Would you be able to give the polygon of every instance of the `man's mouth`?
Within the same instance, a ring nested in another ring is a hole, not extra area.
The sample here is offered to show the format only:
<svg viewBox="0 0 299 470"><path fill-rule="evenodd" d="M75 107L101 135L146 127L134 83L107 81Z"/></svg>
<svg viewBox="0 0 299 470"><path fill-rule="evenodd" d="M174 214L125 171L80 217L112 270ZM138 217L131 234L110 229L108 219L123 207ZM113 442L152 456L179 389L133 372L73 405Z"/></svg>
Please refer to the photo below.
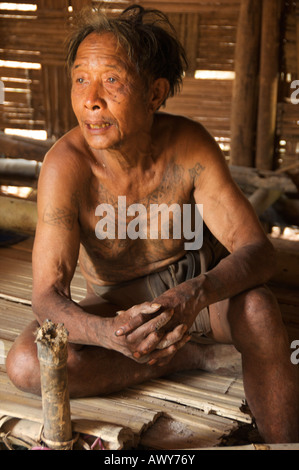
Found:
<svg viewBox="0 0 299 470"><path fill-rule="evenodd" d="M87 127L91 129L100 129L105 128L111 126L111 124L107 122L103 122L105 123L97 124L87 123Z"/></svg>

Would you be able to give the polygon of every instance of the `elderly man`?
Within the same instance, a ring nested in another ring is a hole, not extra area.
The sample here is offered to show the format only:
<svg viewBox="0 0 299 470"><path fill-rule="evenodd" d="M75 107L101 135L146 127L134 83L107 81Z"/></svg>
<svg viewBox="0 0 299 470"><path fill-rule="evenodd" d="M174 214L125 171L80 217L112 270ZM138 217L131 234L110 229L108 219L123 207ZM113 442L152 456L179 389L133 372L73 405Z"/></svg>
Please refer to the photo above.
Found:
<svg viewBox="0 0 299 470"><path fill-rule="evenodd" d="M72 397L104 394L175 371L204 367L211 350L194 340L203 336L220 343L233 344L241 354L246 397L261 434L267 442L293 442L297 440L297 391L296 372L291 363L289 346L275 299L263 284L272 276L275 263L273 250L251 207L233 182L222 154L216 143L200 124L183 117L157 112L167 99L176 92L182 79L185 65L184 53L163 13L132 6L118 17L108 18L98 10L83 13L69 44L68 59L72 82L72 103L79 125L60 139L46 155L40 176L38 191L38 222L33 254L33 310L37 320L27 328L15 342L7 358L8 374L15 385L25 391L40 393L40 377L33 332L47 318L65 325L69 333L69 349L68 364L70 393ZM87 298L79 304L71 299L70 285L78 260L87 284ZM186 244L187 223L195 222L195 239L202 228L196 208L203 207L203 243ZM165 230L165 217L154 210L166 206L168 234ZM226 255L220 253L220 246L225 247Z"/></svg>

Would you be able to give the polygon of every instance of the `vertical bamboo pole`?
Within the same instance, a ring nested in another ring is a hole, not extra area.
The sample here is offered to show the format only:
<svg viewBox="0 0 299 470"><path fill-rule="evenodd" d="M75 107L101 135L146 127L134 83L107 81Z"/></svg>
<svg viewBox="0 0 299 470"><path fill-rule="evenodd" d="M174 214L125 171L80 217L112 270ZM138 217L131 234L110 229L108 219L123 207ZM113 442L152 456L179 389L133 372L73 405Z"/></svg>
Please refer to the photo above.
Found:
<svg viewBox="0 0 299 470"><path fill-rule="evenodd" d="M297 78L299 81L299 4L297 1L296 6L296 36L297 54Z"/></svg>
<svg viewBox="0 0 299 470"><path fill-rule="evenodd" d="M49 448L57 450L68 450L72 448L72 428L70 414L70 409L66 363L67 361L67 332L62 324L54 324L48 319L37 331L36 338L38 357L40 364L41 384L43 415L44 424L43 433L43 440Z"/></svg>
<svg viewBox="0 0 299 470"><path fill-rule="evenodd" d="M262 21L261 51L260 62L260 77L259 92L256 151L256 162L255 166L260 169L269 170L273 169L273 161L275 146L275 139L277 100L279 76L279 54L280 32L281 0L263 0Z"/></svg>
<svg viewBox="0 0 299 470"><path fill-rule="evenodd" d="M72 0L72 6L74 10L80 10L82 8L86 6L91 6L92 4L92 0Z"/></svg>
<svg viewBox="0 0 299 470"><path fill-rule="evenodd" d="M235 78L233 88L233 92L231 116L231 140L230 163L234 165L253 166L255 149L256 120L258 89L258 69L259 65L260 31L262 4L261 0L242 0L240 7L235 50Z"/></svg>
<svg viewBox="0 0 299 470"><path fill-rule="evenodd" d="M198 40L199 34L198 30L199 20L199 14L195 13L191 15L191 14L186 13L181 16L182 20L181 20L184 24L184 28L185 32L183 40L184 47L187 54L188 68L185 75L193 77L195 72L197 63L198 47Z"/></svg>

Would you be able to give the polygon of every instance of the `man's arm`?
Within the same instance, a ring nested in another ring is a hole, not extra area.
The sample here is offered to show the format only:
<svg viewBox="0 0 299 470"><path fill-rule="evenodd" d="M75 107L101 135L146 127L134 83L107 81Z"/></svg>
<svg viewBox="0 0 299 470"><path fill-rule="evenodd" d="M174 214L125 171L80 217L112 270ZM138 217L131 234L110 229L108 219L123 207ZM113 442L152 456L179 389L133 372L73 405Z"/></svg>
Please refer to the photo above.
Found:
<svg viewBox="0 0 299 470"><path fill-rule="evenodd" d="M205 147L205 157L203 163L205 170L195 182L195 190L194 194L196 202L203 204L204 221L217 239L226 247L230 254L225 258L212 270L206 276L203 282L203 290L208 304L227 298L230 298L245 290L267 282L273 275L276 269L274 248L267 237L251 205L232 179L229 169L219 148L212 138L207 135Z"/></svg>
<svg viewBox="0 0 299 470"><path fill-rule="evenodd" d="M48 318L57 323L63 323L68 331L70 343L101 346L109 349L113 349L131 357L133 352L127 346L125 338L118 338L113 334L118 327L118 318L102 318L99 311L99 316L86 313L80 306L71 299L70 285L76 268L80 243L79 204L78 188L80 188L80 173L67 155L57 155L57 151L49 154L44 161L39 180L38 193L38 221L33 252L33 282L32 305L35 316L40 324Z"/></svg>
<svg viewBox="0 0 299 470"><path fill-rule="evenodd" d="M69 332L71 341L80 343L85 341L93 342L93 338L87 338L87 333L83 327L84 323L83 312L71 299L70 285L77 263L80 240L78 218L78 202L76 198L76 179L71 166L68 172L66 167L70 162L64 162L62 155L60 162L56 150L51 150L44 160L38 183L38 220L34 244L32 261L33 275L32 308L37 319L41 324L47 317L56 322L64 323Z"/></svg>

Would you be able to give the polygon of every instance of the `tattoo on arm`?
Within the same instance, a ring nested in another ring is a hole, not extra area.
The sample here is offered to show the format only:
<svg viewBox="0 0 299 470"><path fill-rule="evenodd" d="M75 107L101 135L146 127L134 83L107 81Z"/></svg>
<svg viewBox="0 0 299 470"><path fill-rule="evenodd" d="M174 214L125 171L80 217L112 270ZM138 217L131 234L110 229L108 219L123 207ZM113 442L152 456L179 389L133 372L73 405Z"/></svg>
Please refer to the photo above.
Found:
<svg viewBox="0 0 299 470"><path fill-rule="evenodd" d="M63 228L69 231L73 229L76 216L75 212L70 209L66 207L57 207L55 208L48 204L44 211L43 218L43 222L47 224Z"/></svg>

